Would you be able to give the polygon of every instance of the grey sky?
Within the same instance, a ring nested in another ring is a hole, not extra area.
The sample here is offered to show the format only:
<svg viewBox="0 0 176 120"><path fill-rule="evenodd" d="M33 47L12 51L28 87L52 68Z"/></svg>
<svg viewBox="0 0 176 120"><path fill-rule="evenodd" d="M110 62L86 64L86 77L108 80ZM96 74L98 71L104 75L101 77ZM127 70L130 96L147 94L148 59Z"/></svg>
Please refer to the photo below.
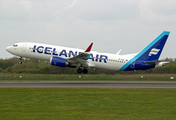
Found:
<svg viewBox="0 0 176 120"><path fill-rule="evenodd" d="M6 47L18 42L34 42L52 44L56 45L86 49L92 41L93 43L94 41L93 50L111 53L116 53L119 49L123 49L122 50L121 54L126 54L139 52L142 49L163 31L169 31L171 32L160 59L168 57L171 58L176 58L175 53L176 49L175 45L176 43L175 39L176 39L176 0L104 0L0 0L0 42L1 40L0 49L0 58L8 58L13 56L4 50Z"/></svg>

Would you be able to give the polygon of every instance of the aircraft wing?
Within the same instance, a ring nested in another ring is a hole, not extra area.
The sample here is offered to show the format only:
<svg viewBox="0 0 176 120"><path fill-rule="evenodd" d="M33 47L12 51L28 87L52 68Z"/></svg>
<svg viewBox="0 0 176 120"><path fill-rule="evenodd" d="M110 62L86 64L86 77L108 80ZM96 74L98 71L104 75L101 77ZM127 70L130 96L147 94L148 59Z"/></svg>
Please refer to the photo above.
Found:
<svg viewBox="0 0 176 120"><path fill-rule="evenodd" d="M87 49L86 48L85 52L83 52L80 54L74 57L67 59L67 60L71 65L75 66L79 66L88 67L89 65L88 60L87 62L87 57L90 56L90 52L93 44L92 42Z"/></svg>

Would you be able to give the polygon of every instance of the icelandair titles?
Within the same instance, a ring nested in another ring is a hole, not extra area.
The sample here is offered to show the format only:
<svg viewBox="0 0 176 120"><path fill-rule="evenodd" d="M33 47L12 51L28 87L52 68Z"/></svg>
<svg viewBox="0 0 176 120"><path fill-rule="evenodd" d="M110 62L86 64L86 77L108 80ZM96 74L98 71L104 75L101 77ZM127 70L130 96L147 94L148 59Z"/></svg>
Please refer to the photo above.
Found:
<svg viewBox="0 0 176 120"><path fill-rule="evenodd" d="M35 45L34 45L32 53L33 51L34 53L37 52L41 54L44 53L45 54L57 56L71 57L71 55L74 57L82 53L82 52L77 53L79 52L77 51L74 52L70 50L68 54L67 53L67 52L64 48L58 55L56 49L57 48L45 47L45 49L43 52L44 47L42 46L38 46L38 47ZM108 63L107 62L108 57L105 55L101 55L97 54L94 58L93 54L90 53L90 56L88 56L87 60L90 59L93 61L100 62L104 61L104 63Z"/></svg>

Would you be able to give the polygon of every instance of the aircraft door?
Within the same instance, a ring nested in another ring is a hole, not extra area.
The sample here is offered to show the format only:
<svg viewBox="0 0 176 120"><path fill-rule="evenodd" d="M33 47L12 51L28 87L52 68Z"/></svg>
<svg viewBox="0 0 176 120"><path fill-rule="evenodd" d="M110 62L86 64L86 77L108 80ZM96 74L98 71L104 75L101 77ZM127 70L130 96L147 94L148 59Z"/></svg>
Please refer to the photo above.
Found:
<svg viewBox="0 0 176 120"><path fill-rule="evenodd" d="M26 50L27 44L25 42L22 46L22 52L26 52Z"/></svg>

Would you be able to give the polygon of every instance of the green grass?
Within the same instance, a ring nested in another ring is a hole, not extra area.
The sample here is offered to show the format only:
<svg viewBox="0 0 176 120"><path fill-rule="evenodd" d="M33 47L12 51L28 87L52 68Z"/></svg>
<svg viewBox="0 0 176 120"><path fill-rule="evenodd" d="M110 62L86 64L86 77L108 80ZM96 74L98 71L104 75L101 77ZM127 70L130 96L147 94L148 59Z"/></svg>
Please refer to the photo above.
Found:
<svg viewBox="0 0 176 120"><path fill-rule="evenodd" d="M175 77L176 79L176 74L135 74L131 75L125 74L118 74L112 75L100 74L96 75L92 74L93 75L89 74L85 75L83 74L79 75L61 74L0 74L0 82L61 82L74 81L72 82L78 81L78 82L82 81L95 82L100 81L105 82L109 82L130 81L164 81L168 81L175 82L176 80L174 79L170 79L170 77ZM143 76L143 78L140 77Z"/></svg>
<svg viewBox="0 0 176 120"><path fill-rule="evenodd" d="M0 119L3 120L59 120L57 119L66 120L175 120L176 116L176 94L176 89L84 89L80 88L75 89L71 88L0 88Z"/></svg>

